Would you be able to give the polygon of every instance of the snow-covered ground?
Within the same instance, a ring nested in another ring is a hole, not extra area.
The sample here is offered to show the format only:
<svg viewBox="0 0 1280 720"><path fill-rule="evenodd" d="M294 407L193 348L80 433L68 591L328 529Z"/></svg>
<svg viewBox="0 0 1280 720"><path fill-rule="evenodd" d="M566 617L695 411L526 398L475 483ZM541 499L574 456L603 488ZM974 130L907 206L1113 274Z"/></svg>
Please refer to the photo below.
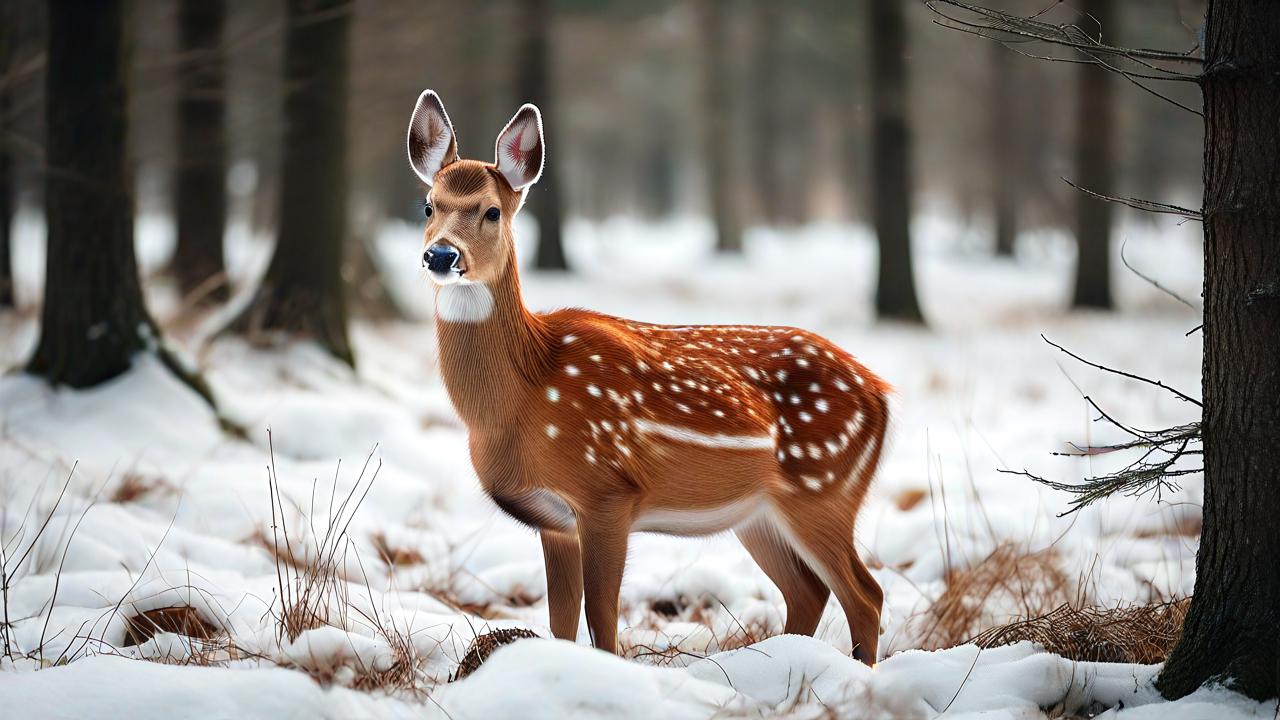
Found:
<svg viewBox="0 0 1280 720"><path fill-rule="evenodd" d="M998 469L1028 469L1064 482L1114 467L1114 458L1052 458L1066 443L1120 439L1114 430L1094 423L1082 392L1138 427L1161 427L1194 419L1195 409L1158 390L1084 367L1042 342L1040 334L1100 363L1153 376L1195 393L1201 364L1197 314L1122 268L1116 272L1122 312L1065 314L1072 260L1069 242L1053 235L1025 236L1018 262L990 260L974 232L928 216L919 222L918 280L930 330L876 325L869 314L874 248L865 229L838 225L752 235L745 260L712 259L700 222L571 224L569 246L580 272L568 277L525 275L525 300L536 308L578 305L655 322L788 324L812 328L842 345L895 386L890 452L860 518L856 541L886 592L880 663L873 671L851 660L844 617L832 599L816 639L781 636L782 598L731 535L691 540L644 534L634 537L622 591L624 660L569 643L532 639L502 649L472 677L447 684L474 636L493 628L526 627L548 638L540 544L480 495L467 459L464 435L437 374L430 288L418 273L419 229L393 225L379 238L385 269L421 321L352 328L359 368L354 373L303 343L269 352L232 339L203 343L217 318L173 328L170 339L202 367L228 418L248 429L246 440L225 434L203 404L150 360L92 392L57 391L16 371L0 379L0 528L10 580L4 601L11 655L0 661L0 705L30 717L605 717L819 716L829 708L849 717L1033 717L1119 708L1110 718L1272 717L1277 710L1213 688L1168 705L1150 689L1153 666L1068 662L1027 643L982 651L972 644L932 652L926 611L947 587L946 580L1009 542L1029 552L1047 549L1075 595L1102 606L1184 596L1192 591L1201 484L1195 477L1161 500L1121 497L1061 519L1068 498ZM1199 228L1165 223L1123 228L1128 262L1194 303L1199 300ZM189 606L216 634L203 643L167 631L140 638L127 618L173 606ZM0 366L18 366L35 341L34 315L0 316ZM34 298L40 284L39 222L26 215L19 227L20 293ZM171 243L167 223L149 219L139 225L143 268L159 267ZM236 277L251 277L266 256L260 243L238 230L231 254ZM996 594L983 606L978 630L1023 612L1020 598ZM280 626L309 607L320 625L290 640ZM151 306L163 322L177 306L170 290L150 287ZM316 568L332 568L337 581L316 580L301 598Z"/></svg>

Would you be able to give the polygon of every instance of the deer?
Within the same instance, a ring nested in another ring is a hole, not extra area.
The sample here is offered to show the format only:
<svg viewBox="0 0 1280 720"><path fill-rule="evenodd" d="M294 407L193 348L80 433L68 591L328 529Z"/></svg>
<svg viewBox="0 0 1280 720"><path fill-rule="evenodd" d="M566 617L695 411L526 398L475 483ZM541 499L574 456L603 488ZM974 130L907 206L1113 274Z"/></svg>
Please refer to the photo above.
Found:
<svg viewBox="0 0 1280 720"><path fill-rule="evenodd" d="M544 169L545 145L541 113L532 103L522 106L497 136L494 163L459 158L457 137L439 95L428 89L419 96L407 130L408 162L426 189L423 265L434 286L439 368L448 395L467 431L470 459L483 490L506 515L538 532L544 556L550 630L558 638L576 642L583 603L591 641L597 649L618 653L619 595L631 532L700 536L732 531L784 597L786 633L813 635L832 592L846 616L855 659L875 665L883 591L854 548L854 523L879 463L888 421L889 385L830 340L794 327L650 324L576 308L532 313L522 299L512 221Z"/></svg>

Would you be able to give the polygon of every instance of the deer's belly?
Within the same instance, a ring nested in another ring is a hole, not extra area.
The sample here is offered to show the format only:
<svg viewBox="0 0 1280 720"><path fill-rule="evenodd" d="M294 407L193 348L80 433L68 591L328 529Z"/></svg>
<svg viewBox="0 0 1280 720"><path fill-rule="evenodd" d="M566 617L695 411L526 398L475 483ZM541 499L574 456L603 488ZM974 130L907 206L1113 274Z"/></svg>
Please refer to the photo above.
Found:
<svg viewBox="0 0 1280 720"><path fill-rule="evenodd" d="M765 508L763 497L750 497L709 508L688 509L668 508L651 508L640 513L633 525L633 530L640 532L655 532L677 535L696 536L713 534L729 530L748 522Z"/></svg>

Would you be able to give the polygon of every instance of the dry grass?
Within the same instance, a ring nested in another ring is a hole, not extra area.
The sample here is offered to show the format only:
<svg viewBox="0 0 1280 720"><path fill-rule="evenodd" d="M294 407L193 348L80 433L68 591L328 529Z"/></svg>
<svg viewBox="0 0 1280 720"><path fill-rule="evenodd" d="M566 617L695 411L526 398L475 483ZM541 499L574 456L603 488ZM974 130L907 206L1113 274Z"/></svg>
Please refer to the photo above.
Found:
<svg viewBox="0 0 1280 720"><path fill-rule="evenodd" d="M384 533L378 531L372 535L371 540L379 558L390 567L404 567L423 564L425 559L420 552L413 548L397 547L392 547Z"/></svg>
<svg viewBox="0 0 1280 720"><path fill-rule="evenodd" d="M108 497L109 502L120 504L135 502L147 496L157 492L171 494L175 492L175 488L164 478L147 476L137 472L127 472Z"/></svg>
<svg viewBox="0 0 1280 720"><path fill-rule="evenodd" d="M659 644L650 644L635 642L620 646L623 657L653 665L668 666L702 658L715 653L733 650L752 645L778 634L765 623L751 620L743 622L717 600L707 597L696 603L690 602L687 597L662 598L651 601L641 620L633 626L634 629L654 632L666 641ZM696 624L707 629L704 653L682 646L681 636L668 634L665 629L672 622ZM727 631L716 632L718 613L726 615L729 621ZM624 607L623 616L631 614Z"/></svg>
<svg viewBox="0 0 1280 720"><path fill-rule="evenodd" d="M1190 603L1190 597L1179 600L1148 605L1106 609L1090 607L1079 608L1063 605L1045 614L1021 620L980 633L972 641L981 647L988 648L1029 640L1042 646L1049 652L1071 660L1148 664L1160 663L1166 659L1179 638Z"/></svg>
<svg viewBox="0 0 1280 720"><path fill-rule="evenodd" d="M1058 555L1052 548L1031 552L1021 545L1006 542L1000 545L982 560L965 569L948 571L946 578L946 590L918 620L923 629L920 635L919 646L925 649L940 649L962 644L990 626L993 612L1004 608L1006 616L1030 618L1040 616L1067 603L1072 597L1070 580L1060 568Z"/></svg>
<svg viewBox="0 0 1280 720"><path fill-rule="evenodd" d="M898 510L905 512L911 510L921 503L924 499L928 497L928 491L920 488L909 488L898 493L894 498L894 503Z"/></svg>
<svg viewBox="0 0 1280 720"><path fill-rule="evenodd" d="M977 564L947 573L947 588L932 606L919 617L919 647L936 650L970 642L985 648L1007 645L1028 639L1049 652L1071 660L1149 664L1163 662L1179 637L1190 599L1112 608L1089 606L1083 581L1072 581L1061 569L1059 556L1052 547L1034 552L1014 543L1003 543ZM1013 620L1004 621L997 612Z"/></svg>
<svg viewBox="0 0 1280 720"><path fill-rule="evenodd" d="M282 646L308 630L329 626L345 630L354 622L369 626L390 648L392 662L384 669L362 666L322 669L286 665L306 672L322 684L338 683L357 690L386 692L417 697L425 696L431 684L421 669L422 662L409 630L398 627L391 619L379 617L366 576L363 587L370 593L369 611L360 609L350 598L352 585L344 576L350 553L355 553L355 544L347 533L353 519L382 467L380 462L369 472L376 445L366 459L352 488L340 502L331 495L326 525L321 533L313 528L310 534L312 545L300 557L291 541L275 468L274 451L271 447L268 474L272 516L271 533L261 532L252 538L269 550L275 559L278 596L271 609L276 621L277 642ZM353 559L363 568L357 553Z"/></svg>

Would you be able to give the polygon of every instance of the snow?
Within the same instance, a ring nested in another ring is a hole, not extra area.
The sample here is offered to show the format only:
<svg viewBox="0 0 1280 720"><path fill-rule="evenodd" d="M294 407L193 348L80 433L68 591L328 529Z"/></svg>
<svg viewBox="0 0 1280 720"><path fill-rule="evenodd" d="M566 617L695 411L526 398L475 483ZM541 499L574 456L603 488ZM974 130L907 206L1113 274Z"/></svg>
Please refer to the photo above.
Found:
<svg viewBox="0 0 1280 720"><path fill-rule="evenodd" d="M462 429L438 377L429 288L418 267L419 228L388 225L378 243L390 281L422 321L351 328L360 367L354 372L304 343L266 352L230 338L203 344L213 322L171 330L169 340L200 365L226 416L247 429L247 441L228 436L201 402L154 361L141 357L129 373L91 391L56 390L19 372L0 377L0 528L10 569L30 545L31 553L13 575L7 603L15 658L0 660L0 703L39 717L269 717L703 717L770 714L816 718L827 707L859 717L1038 717L1046 711L1128 718L1273 717L1276 709L1212 687L1175 703L1161 702L1149 684L1158 667L1069 662L1026 644L980 651L972 644L927 653L918 617L945 589L947 572L972 566L1003 543L1053 551L1062 572L1092 601L1103 605L1189 595L1193 586L1196 537L1178 530L1198 523L1201 483L1194 476L1160 500L1120 497L1064 518L1065 496L996 470L1025 468L1065 482L1115 466L1116 458L1053 458L1065 443L1116 440L1114 430L1092 423L1081 390L1137 426L1160 427L1193 419L1194 409L1165 393L1081 366L1042 342L1040 334L1098 362L1154 376L1188 392L1198 389L1200 353L1196 314L1121 268L1115 278L1122 312L1064 314L1073 259L1067 239L1050 233L1023 235L1018 262L989 259L974 230L928 214L917 221L919 280L929 331L871 322L873 244L866 228L827 224L786 231L752 231L745 259L713 259L706 223L688 218L649 225L626 219L568 224L568 246L577 276L524 276L525 299L536 309L578 305L655 322L788 324L816 330L842 345L894 385L891 440L881 472L860 516L856 542L886 594L879 665L872 669L852 661L843 615L832 599L814 639L782 635L782 598L731 535L694 539L635 534L622 590L621 642L632 660L590 650L584 622L577 644L535 639L504 647L465 681L446 683L474 635L493 628L527 627L548 638L540 546L534 535L500 514L476 486ZM1200 250L1195 227L1142 221L1120 228L1128 262L1193 302L1199 297ZM129 616L181 604L227 635L207 642L162 631L140 645L125 647ZM306 567L324 554L336 572L312 597L322 622L290 639L279 634L281 583L295 596L308 579ZM40 219L25 212L17 225L18 288L28 303L40 293ZM0 362L18 367L37 339L34 313L0 317ZM242 228L231 235L232 275L242 281L261 271L263 243ZM157 269L171 245L171 226L150 217L138 223L142 264ZM1022 610L1015 597L996 597L982 607L984 625L1006 622ZM147 295L162 324L177 307L170 289L153 282ZM376 679L397 673L410 656L409 681L379 687ZM268 470L272 465L281 503L274 523ZM898 507L914 491L922 501Z"/></svg>

